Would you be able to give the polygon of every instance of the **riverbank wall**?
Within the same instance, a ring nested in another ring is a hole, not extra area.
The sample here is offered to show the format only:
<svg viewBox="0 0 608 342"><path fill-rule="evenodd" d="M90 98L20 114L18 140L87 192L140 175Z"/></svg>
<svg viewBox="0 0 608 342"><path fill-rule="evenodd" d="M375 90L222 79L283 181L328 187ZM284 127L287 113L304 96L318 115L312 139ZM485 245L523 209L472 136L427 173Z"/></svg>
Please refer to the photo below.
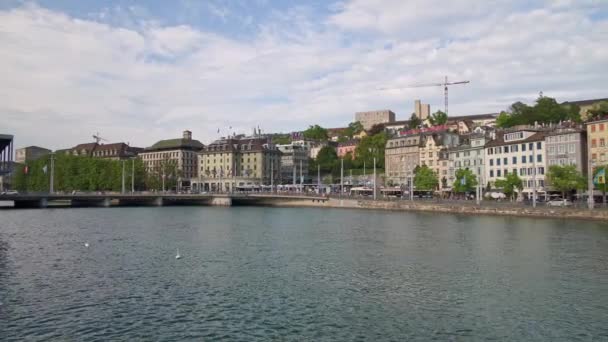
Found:
<svg viewBox="0 0 608 342"><path fill-rule="evenodd" d="M593 210L569 208L562 208L540 207L535 208L529 207L517 207L509 206L501 207L497 205L494 206L454 203L414 202L408 201L382 201L347 199L338 199L332 198L325 202L297 201L275 201L266 204L271 206L284 207L310 207L333 208L366 209L401 211L435 212L456 214L506 216L560 219L576 219L608 221L608 210L603 209Z"/></svg>

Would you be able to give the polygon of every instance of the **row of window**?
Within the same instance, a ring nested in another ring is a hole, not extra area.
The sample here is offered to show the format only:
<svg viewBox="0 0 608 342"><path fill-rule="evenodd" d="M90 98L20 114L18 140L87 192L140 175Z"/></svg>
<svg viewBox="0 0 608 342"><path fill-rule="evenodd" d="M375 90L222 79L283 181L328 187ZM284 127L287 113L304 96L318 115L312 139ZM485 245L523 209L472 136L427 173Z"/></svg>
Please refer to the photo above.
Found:
<svg viewBox="0 0 608 342"><path fill-rule="evenodd" d="M488 148L488 155L513 152L518 152L520 147L521 147L521 151L524 152L527 150L533 151L534 147L534 143L523 143L521 144L509 145L491 148ZM542 147L542 142L540 142L542 141L536 142L536 149L541 151Z"/></svg>
<svg viewBox="0 0 608 342"><path fill-rule="evenodd" d="M600 138L599 141L599 147L604 147L606 146L605 139L606 138ZM591 147L594 148L598 146L598 140L594 138L594 139L591 140Z"/></svg>
<svg viewBox="0 0 608 342"><path fill-rule="evenodd" d="M559 142L574 141L578 140L577 139L578 134L560 134L562 135L558 135L550 136L546 137L546 141L550 143Z"/></svg>
<svg viewBox="0 0 608 342"><path fill-rule="evenodd" d="M549 160L549 165L562 165L560 166L567 165L576 165L576 159L573 159L562 158L558 159L553 159Z"/></svg>
<svg viewBox="0 0 608 342"><path fill-rule="evenodd" d="M606 154L604 153L600 153L599 156L599 162L605 162L606 160ZM592 160L597 161L598 161L596 153L592 153L591 158Z"/></svg>
<svg viewBox="0 0 608 342"><path fill-rule="evenodd" d="M506 177L508 174L509 170L507 169L502 170L500 169L495 170L491 169L489 171L489 175L491 178L496 177ZM531 168L520 168L519 171L519 175L522 176L530 176L534 174L534 168L529 167ZM537 169L538 175L544 175L545 171L545 167L538 167ZM516 174L518 173L518 169L514 168L510 172Z"/></svg>
<svg viewBox="0 0 608 342"><path fill-rule="evenodd" d="M528 163L526 162L532 163L533 161L533 155L529 155L531 156L521 156L521 163ZM492 166L497 165L495 166L500 166L501 164L501 158L496 158L495 160L493 159L489 159L489 165ZM512 165L516 165L517 163L517 156L512 156L511 161ZM509 158L505 157L506 158L502 158L502 164L504 165L508 165ZM542 162L542 155L538 154L537 156L536 154L536 161L540 163Z"/></svg>
<svg viewBox="0 0 608 342"><path fill-rule="evenodd" d="M562 144L555 146L548 146L547 149L548 155L563 154L567 152L570 153L575 153L576 151L576 145L573 143L569 144Z"/></svg>
<svg viewBox="0 0 608 342"><path fill-rule="evenodd" d="M589 125L591 128L591 132L596 132L596 128L599 131L603 131L605 130L605 126L604 123L601 123L597 124L593 124Z"/></svg>

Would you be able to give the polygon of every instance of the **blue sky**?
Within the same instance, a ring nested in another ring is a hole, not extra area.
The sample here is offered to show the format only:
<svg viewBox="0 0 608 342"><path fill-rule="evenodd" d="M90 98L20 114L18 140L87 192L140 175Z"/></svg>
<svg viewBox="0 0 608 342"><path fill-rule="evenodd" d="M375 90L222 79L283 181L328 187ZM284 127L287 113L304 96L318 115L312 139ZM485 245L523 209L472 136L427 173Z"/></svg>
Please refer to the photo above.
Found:
<svg viewBox="0 0 608 342"><path fill-rule="evenodd" d="M15 134L17 146L38 145L59 149L90 140L95 131L112 141L123 141L145 147L160 139L180 136L182 130L191 129L195 137L206 143L216 138L218 127L225 135L230 125L238 132L249 132L256 125L268 132L300 130L317 123L327 127L343 126L352 121L356 111L391 108L401 120L409 118L415 98L431 104L433 111L443 108L443 93L440 87L381 91L377 88L439 82L446 75L452 80L471 80L470 85L450 87L450 115L462 115L501 111L516 101L533 102L540 91L561 101L608 97L605 84L608 74L608 1L599 0L495 1L451 0L408 0L276 1L267 0L217 1L178 0L174 1L90 1L60 0L30 1L0 0L0 86L0 109L5 133Z"/></svg>

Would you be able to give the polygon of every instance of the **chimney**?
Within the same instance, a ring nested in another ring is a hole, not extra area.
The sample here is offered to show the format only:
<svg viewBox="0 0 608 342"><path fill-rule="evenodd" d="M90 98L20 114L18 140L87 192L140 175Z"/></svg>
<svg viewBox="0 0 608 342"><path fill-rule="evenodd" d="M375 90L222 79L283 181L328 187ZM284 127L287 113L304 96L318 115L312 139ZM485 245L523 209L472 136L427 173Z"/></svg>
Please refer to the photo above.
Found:
<svg viewBox="0 0 608 342"><path fill-rule="evenodd" d="M186 140L192 140L192 132L188 130L184 130L186 131L183 131L183 139Z"/></svg>

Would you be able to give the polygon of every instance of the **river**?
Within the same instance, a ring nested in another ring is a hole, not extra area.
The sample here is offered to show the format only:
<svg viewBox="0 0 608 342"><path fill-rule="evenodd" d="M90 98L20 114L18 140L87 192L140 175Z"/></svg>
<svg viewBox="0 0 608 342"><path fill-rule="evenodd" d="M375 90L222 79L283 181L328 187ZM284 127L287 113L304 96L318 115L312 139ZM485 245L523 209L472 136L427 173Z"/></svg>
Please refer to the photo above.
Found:
<svg viewBox="0 0 608 342"><path fill-rule="evenodd" d="M157 208L119 208L0 210L0 336L1 341L75 340L80 341L136 340L341 341L465 341L488 340L523 341L583 341L608 340L608 225L600 222L569 221L338 209L230 207L165 207ZM182 258L175 258L178 247Z"/></svg>

